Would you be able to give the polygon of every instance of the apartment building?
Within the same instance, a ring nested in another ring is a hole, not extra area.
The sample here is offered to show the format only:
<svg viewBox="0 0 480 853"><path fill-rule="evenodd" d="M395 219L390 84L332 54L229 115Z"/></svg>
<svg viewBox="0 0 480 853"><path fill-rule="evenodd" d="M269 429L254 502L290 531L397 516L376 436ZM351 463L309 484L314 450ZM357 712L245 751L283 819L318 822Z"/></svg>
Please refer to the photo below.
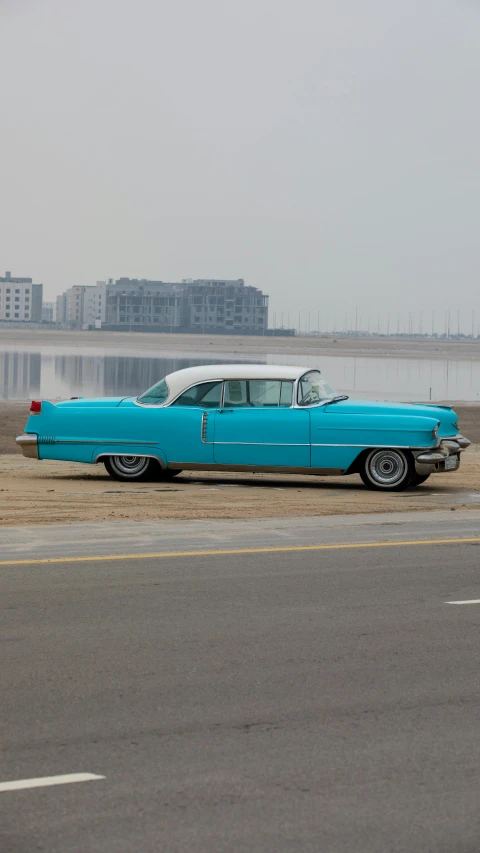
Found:
<svg viewBox="0 0 480 853"><path fill-rule="evenodd" d="M56 311L58 323L65 323L77 328L85 328L95 325L96 321L105 322L107 282L97 282L97 285L87 286L79 285L73 286L57 297Z"/></svg>
<svg viewBox="0 0 480 853"><path fill-rule="evenodd" d="M255 287L245 286L244 280L185 279L178 283L122 278L107 286L106 328L169 331L252 334L263 334L268 328L268 297Z"/></svg>
<svg viewBox="0 0 480 853"><path fill-rule="evenodd" d="M42 322L55 322L56 306L56 302L42 302Z"/></svg>
<svg viewBox="0 0 480 853"><path fill-rule="evenodd" d="M13 277L8 270L4 277L0 277L0 320L18 322L41 322L42 318L43 284L34 284L32 278L23 278Z"/></svg>
<svg viewBox="0 0 480 853"><path fill-rule="evenodd" d="M167 283L156 281L121 278L114 283L108 285L107 294L106 323L107 327L130 328L141 329L145 327L155 329L177 329L182 326L183 306L181 285L177 283Z"/></svg>
<svg viewBox="0 0 480 853"><path fill-rule="evenodd" d="M184 325L193 331L202 331L242 333L261 333L268 328L268 296L255 287L246 286L243 279L233 280L200 279L195 280L184 279L182 283L184 287Z"/></svg>

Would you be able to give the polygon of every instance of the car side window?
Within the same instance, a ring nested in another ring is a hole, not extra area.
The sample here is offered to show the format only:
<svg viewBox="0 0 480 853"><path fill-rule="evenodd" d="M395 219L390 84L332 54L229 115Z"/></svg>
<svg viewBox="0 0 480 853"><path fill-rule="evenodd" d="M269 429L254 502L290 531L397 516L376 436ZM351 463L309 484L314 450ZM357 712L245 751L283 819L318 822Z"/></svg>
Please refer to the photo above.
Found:
<svg viewBox="0 0 480 853"><path fill-rule="evenodd" d="M281 381L280 402L280 406L285 407L289 407L292 405L293 383L292 381Z"/></svg>
<svg viewBox="0 0 480 853"><path fill-rule="evenodd" d="M224 407L248 406L249 404L247 393L247 381L243 380L229 380L225 382Z"/></svg>
<svg viewBox="0 0 480 853"><path fill-rule="evenodd" d="M260 379L258 380L226 380L225 387L224 407L228 408L235 407L254 407L258 408L273 407L287 407L291 406L293 383L288 381Z"/></svg>
<svg viewBox="0 0 480 853"><path fill-rule="evenodd" d="M190 388L172 403L172 406L197 406L203 408L219 408L221 403L222 381L203 383L199 384Z"/></svg>

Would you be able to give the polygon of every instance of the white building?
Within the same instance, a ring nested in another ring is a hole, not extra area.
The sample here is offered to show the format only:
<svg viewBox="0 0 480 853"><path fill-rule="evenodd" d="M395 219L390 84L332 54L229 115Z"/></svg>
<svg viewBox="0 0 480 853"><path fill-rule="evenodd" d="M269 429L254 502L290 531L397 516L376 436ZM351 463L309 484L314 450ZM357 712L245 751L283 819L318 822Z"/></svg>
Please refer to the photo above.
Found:
<svg viewBox="0 0 480 853"><path fill-rule="evenodd" d="M51 322L55 322L56 308L56 303L52 302L43 302L42 307L42 321Z"/></svg>
<svg viewBox="0 0 480 853"><path fill-rule="evenodd" d="M73 286L57 297L57 322L70 324L79 328L88 328L105 322L106 296L106 282L98 282L93 286Z"/></svg>
<svg viewBox="0 0 480 853"><path fill-rule="evenodd" d="M0 320L18 322L41 322L42 316L43 284L34 284L31 278L14 278L8 270L4 277L0 277Z"/></svg>

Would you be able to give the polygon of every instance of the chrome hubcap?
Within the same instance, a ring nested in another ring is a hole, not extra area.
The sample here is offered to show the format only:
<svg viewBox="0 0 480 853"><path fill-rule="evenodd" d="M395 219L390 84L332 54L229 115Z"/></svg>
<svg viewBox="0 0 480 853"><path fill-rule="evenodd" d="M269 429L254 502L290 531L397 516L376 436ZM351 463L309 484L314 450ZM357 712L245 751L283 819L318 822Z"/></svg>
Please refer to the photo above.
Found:
<svg viewBox="0 0 480 853"><path fill-rule="evenodd" d="M407 468L407 464L404 456L400 452L393 450L381 450L372 452L367 461L367 471L372 481L379 485L388 486L393 486L401 482L405 476Z"/></svg>
<svg viewBox="0 0 480 853"><path fill-rule="evenodd" d="M143 473L144 473L148 466L150 461L147 457L129 456L111 456L110 459L111 464L117 473L125 477L137 477Z"/></svg>

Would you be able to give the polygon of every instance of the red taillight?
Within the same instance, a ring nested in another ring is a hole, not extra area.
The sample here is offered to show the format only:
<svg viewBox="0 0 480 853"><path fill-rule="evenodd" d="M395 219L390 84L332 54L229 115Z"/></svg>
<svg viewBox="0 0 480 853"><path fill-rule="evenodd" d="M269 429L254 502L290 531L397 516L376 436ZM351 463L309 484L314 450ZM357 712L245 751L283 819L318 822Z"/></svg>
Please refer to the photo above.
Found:
<svg viewBox="0 0 480 853"><path fill-rule="evenodd" d="M30 409L31 414L32 413L37 414L41 413L42 403L41 401L32 401Z"/></svg>

